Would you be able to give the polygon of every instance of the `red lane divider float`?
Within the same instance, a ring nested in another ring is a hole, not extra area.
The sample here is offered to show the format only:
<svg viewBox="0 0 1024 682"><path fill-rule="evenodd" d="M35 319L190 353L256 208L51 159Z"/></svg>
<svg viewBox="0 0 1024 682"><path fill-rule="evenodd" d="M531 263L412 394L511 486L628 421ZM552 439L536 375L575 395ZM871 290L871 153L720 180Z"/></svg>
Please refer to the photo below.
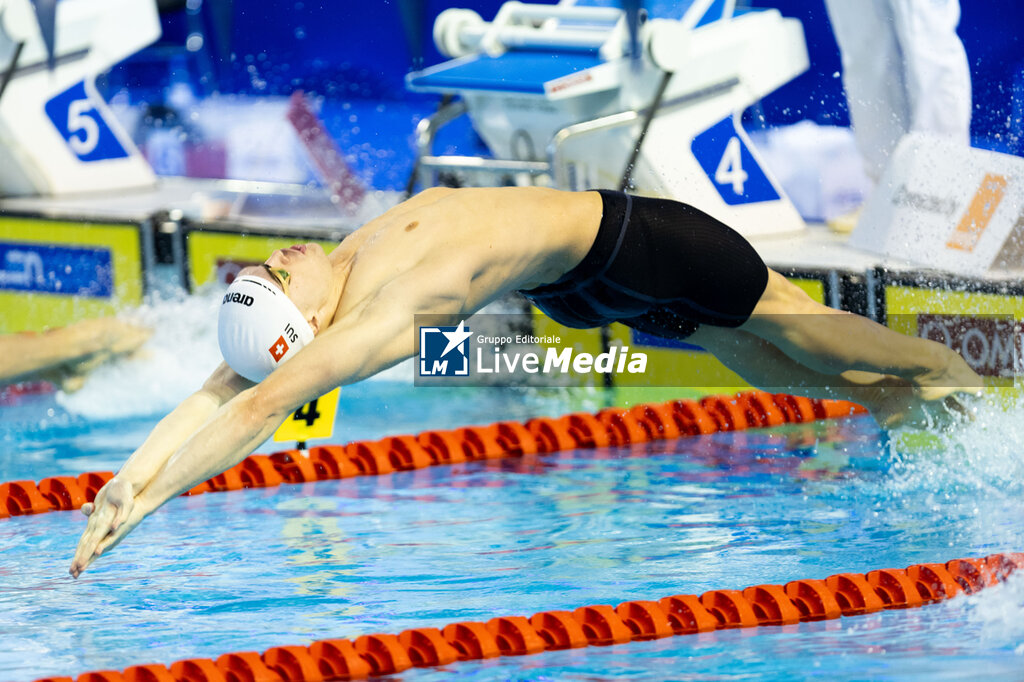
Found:
<svg viewBox="0 0 1024 682"><path fill-rule="evenodd" d="M186 495L369 475L377 475L438 465L574 449L613 446L736 430L843 417L867 413L862 407L846 401L816 400L788 395L752 392L729 396L709 396L699 401L683 400L602 410L596 414L574 413L558 418L538 417L523 423L504 421L489 425L390 437L377 440L314 447L307 451L287 450L268 455L254 454L228 470L193 488ZM15 481L0 484L0 518L79 508L86 502L92 502L100 488L114 475L110 472L88 472L75 477L59 476L39 481Z"/></svg>
<svg viewBox="0 0 1024 682"><path fill-rule="evenodd" d="M674 595L655 601L626 601L617 606L595 605L568 611L542 611L528 618L520 616L497 617L485 622L457 622L441 628L416 628L393 634L364 635L354 640L330 639L316 641L307 646L277 646L262 652L227 653L215 659L185 659L166 666L160 664L134 665L122 671L94 671L71 677L43 678L35 682L227 682L231 680L257 680L261 682L314 682L357 679L401 672L410 668L444 666L459 661L533 654L550 650L611 645L721 629L771 626L865 614L885 609L918 607L962 594L971 594L1006 579L1014 570L1024 570L1024 553L1002 553L986 557L916 565L903 569L884 569L862 574L843 573L819 579L798 580L782 585L759 585L740 590L713 590L700 595Z"/></svg>
<svg viewBox="0 0 1024 682"><path fill-rule="evenodd" d="M54 393L57 387L52 383L47 381L39 381L37 382L24 382L0 387L0 406L5 406L16 405L26 396L38 395Z"/></svg>

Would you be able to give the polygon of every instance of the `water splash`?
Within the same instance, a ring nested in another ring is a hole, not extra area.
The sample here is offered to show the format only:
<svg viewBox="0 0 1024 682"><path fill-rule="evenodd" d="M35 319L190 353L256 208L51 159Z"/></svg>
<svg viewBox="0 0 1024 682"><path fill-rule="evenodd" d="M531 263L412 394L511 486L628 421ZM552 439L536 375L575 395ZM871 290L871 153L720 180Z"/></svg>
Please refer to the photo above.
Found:
<svg viewBox="0 0 1024 682"><path fill-rule="evenodd" d="M1024 442L1024 422L1019 417L1024 407L1021 396L1016 396L1001 404L991 401L978 403L973 409L972 419L938 431L913 433L906 431L897 434L890 442L893 476L891 483L893 491L909 492L922 489L945 489L956 495L989 495L1008 502L1020 500L1024 491L1024 461L1020 444Z"/></svg>
<svg viewBox="0 0 1024 682"><path fill-rule="evenodd" d="M879 501L876 514L906 535L931 536L947 543L953 556L980 556L1003 551L1024 552L1019 522L1024 516L1024 458L1021 445L1024 441L1024 422L1019 418L1023 400L1017 396L1001 404L985 403L976 406L972 420L938 432L913 434L906 432L895 434L890 443L888 455L891 465L887 476L864 487L859 492L874 495ZM989 589L969 599L971 618L998 647L1013 645L1015 654L1024 654L1024 575L1018 575L1004 585Z"/></svg>
<svg viewBox="0 0 1024 682"><path fill-rule="evenodd" d="M57 397L57 403L70 413L92 419L104 419L155 414L167 412L198 388L221 360L216 338L217 304L220 292L212 291L201 295L180 297L152 302L124 315L129 318L152 329L154 334L136 354L107 363L89 376L82 389L73 393L60 392Z"/></svg>
<svg viewBox="0 0 1024 682"><path fill-rule="evenodd" d="M1010 576L1005 582L986 589L968 600L969 609L968 614L969 621L980 628L981 641L989 646L1012 647L1015 654L1024 657L1024 572L1019 572Z"/></svg>

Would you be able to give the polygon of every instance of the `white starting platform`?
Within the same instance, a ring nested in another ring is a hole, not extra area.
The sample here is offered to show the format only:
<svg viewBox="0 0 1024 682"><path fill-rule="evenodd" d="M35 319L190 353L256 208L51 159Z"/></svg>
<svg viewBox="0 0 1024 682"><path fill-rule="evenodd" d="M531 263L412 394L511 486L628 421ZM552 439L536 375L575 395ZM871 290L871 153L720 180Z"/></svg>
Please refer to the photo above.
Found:
<svg viewBox="0 0 1024 682"><path fill-rule="evenodd" d="M57 195L152 186L156 180L152 170L97 92L95 85L96 76L159 38L160 26L155 2L151 0L65 0L48 3L34 3L30 0L0 0L0 195Z"/></svg>
<svg viewBox="0 0 1024 682"><path fill-rule="evenodd" d="M173 279L190 291L211 282L228 280L239 267L264 260L269 252L306 239L319 240L330 249L362 223L397 202L397 193L365 192L344 175L344 161L300 92L293 96L286 115L322 180L323 188L294 184L158 177L95 88L96 77L160 37L156 0L63 0L51 2L0 0L0 311L0 334L56 326L142 304L146 295ZM360 208L352 211L346 204L358 194Z"/></svg>
<svg viewBox="0 0 1024 682"><path fill-rule="evenodd" d="M439 171L455 172L468 184L545 184L564 189L627 188L635 193L687 200L747 235L803 230L804 222L762 162L738 120L746 108L807 69L808 61L801 23L771 10L736 12L734 2L690 1L679 20L639 18L633 53L625 11L612 7L590 7L566 0L556 5L505 2L491 23L469 10L451 9L441 13L434 25L435 44L452 60L407 76L411 90L441 93L455 98L418 127L420 186L436 185ZM431 152L437 129L464 113L493 153L491 158L436 156Z"/></svg>

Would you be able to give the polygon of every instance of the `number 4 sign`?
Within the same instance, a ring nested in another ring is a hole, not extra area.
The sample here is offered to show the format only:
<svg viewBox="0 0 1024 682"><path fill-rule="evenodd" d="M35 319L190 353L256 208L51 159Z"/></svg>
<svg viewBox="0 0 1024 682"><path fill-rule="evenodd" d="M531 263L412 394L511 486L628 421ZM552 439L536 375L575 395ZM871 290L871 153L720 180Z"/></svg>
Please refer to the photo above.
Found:
<svg viewBox="0 0 1024 682"><path fill-rule="evenodd" d="M743 134L737 130L734 117L730 115L695 137L691 145L692 152L726 204L734 205L779 200L780 196L758 163L748 147Z"/></svg>
<svg viewBox="0 0 1024 682"><path fill-rule="evenodd" d="M283 422L274 434L273 441L278 442L294 441L298 443L304 443L313 438L329 438L333 433L340 392L340 387L302 406Z"/></svg>

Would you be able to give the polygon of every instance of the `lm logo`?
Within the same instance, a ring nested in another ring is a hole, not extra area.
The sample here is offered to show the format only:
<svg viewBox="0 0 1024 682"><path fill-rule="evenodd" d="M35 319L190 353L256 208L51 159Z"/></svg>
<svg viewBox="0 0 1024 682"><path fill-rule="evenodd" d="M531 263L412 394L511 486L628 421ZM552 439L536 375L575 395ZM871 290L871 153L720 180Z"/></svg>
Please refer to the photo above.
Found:
<svg viewBox="0 0 1024 682"><path fill-rule="evenodd" d="M469 342L470 331L463 321L456 327L420 327L419 376L469 376Z"/></svg>

